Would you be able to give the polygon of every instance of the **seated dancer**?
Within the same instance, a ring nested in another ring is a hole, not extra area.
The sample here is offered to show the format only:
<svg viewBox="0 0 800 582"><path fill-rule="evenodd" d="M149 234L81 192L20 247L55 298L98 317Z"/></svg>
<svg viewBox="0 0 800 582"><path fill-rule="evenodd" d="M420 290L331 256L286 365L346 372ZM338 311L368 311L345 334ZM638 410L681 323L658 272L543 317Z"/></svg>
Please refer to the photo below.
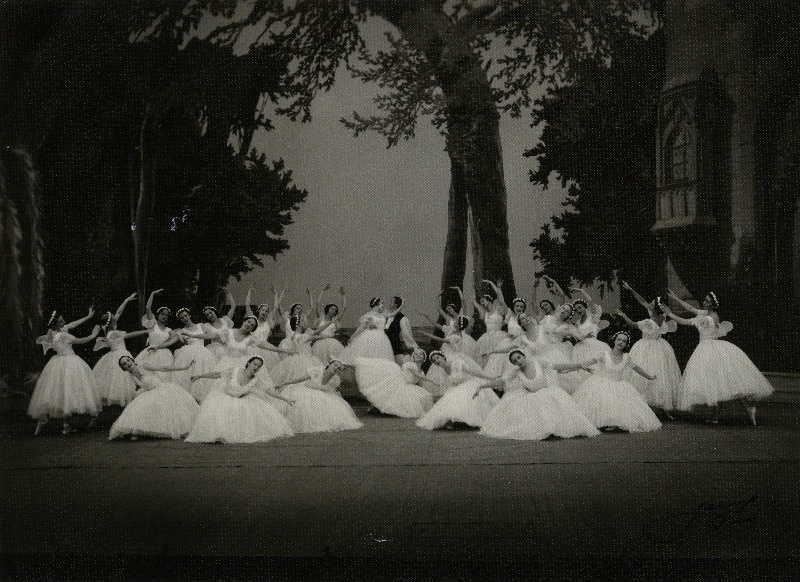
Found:
<svg viewBox="0 0 800 582"><path fill-rule="evenodd" d="M181 366L154 367L149 364L138 365L130 356L122 356L118 364L120 368L131 375L137 385L137 395L125 408L110 429L109 440L128 435L132 440L136 440L141 436L178 439L190 432L200 408L194 399L186 390L174 383L163 381L156 373L161 372L171 373L188 370L192 365L192 360Z"/></svg>
<svg viewBox="0 0 800 582"><path fill-rule="evenodd" d="M344 287L340 287L339 292L341 303L341 311L336 303L329 303L324 306L323 313L319 320L314 327L313 335L321 336L321 338L312 344L312 353L323 362L327 362L340 357L344 349L344 345L335 337L339 328L339 322L346 310L346 296ZM322 301L323 294L329 287L329 285L324 288L320 294L318 303Z"/></svg>
<svg viewBox="0 0 800 582"><path fill-rule="evenodd" d="M414 362L424 361L424 351L418 348L412 355L412 360L404 363L402 367L393 362L382 359L360 358L356 360L355 373L359 390L370 403L382 413L407 418L418 418L427 412L434 405L430 393L416 383L425 379Z"/></svg>
<svg viewBox="0 0 800 582"><path fill-rule="evenodd" d="M700 335L699 342L686 365L684 371L680 406L681 410L690 410L694 406L703 404L712 407L712 416L706 421L712 424L718 424L720 411L719 403L735 400L739 401L754 427L756 423L756 406L751 401L764 398L773 393L774 388L748 357L738 346L721 339L733 329L733 324L726 321L721 322L718 314L719 304L716 294L712 291L704 298L703 309L698 309L679 299L670 289L670 296L696 316L689 320L675 315L667 305L661 305L665 314L679 323L696 327Z"/></svg>
<svg viewBox="0 0 800 582"><path fill-rule="evenodd" d="M449 362L458 359L466 359L478 365L474 357L477 350L475 340L465 332L470 323L467 317L460 315L455 323L457 327L455 329L447 325L441 327L423 314L420 314L425 318L435 327L439 328L445 333L445 337L439 337L423 332L418 333L442 344L441 350ZM432 363L426 375L431 387L442 388L446 375L443 369ZM434 396L439 397L444 394L427 386Z"/></svg>
<svg viewBox="0 0 800 582"><path fill-rule="evenodd" d="M613 338L613 349L600 357L581 363L585 369L598 364L599 369L580 385L573 397L580 410L597 428L621 430L629 432L645 432L661 428L661 423L635 388L628 382L622 379L625 369L629 367L637 373L650 380L656 380L655 376L651 375L632 362L629 355L623 351L629 345L630 337L626 332L617 332Z"/></svg>
<svg viewBox="0 0 800 582"><path fill-rule="evenodd" d="M254 285L251 285L246 296L246 316L256 316L258 325L256 329L253 333L255 344L257 344L268 342L269 338L276 323L275 318L280 309L280 304L285 293L285 289L279 296L273 285L271 288L274 303L272 310L268 304L264 303L258 305L254 314L251 308L251 296ZM272 351L260 348L256 345L252 349L253 353L260 356L264 363L264 367L267 371L271 371L281 360L279 353Z"/></svg>
<svg viewBox="0 0 800 582"><path fill-rule="evenodd" d="M485 381L493 381L497 379L488 376L475 364L463 359L447 360L443 352L434 350L429 355L431 362L443 368L446 374L444 394L428 412L417 421L416 426L429 430L445 427L451 428L456 422L475 427L481 427L491 410L500 399L492 390L481 390L489 386Z"/></svg>
<svg viewBox="0 0 800 582"><path fill-rule="evenodd" d="M493 388L497 384L503 384L505 393L498 404L490 411L479 434L496 438L523 440L543 440L550 437L571 438L581 436L595 436L601 433L581 412L571 397L559 387L556 371L575 370L576 364L551 364L546 361L528 357L523 350L513 349L509 355L509 361L515 366L501 379L488 385Z"/></svg>
<svg viewBox="0 0 800 582"><path fill-rule="evenodd" d="M186 438L186 442L221 443L245 443L264 442L283 437L294 436L287 420L271 403L276 400L281 401L290 406L294 406L294 401L283 396L270 386L262 384L259 372L264 363L260 356L251 356L243 366L192 377L192 382L202 378L221 378L221 389L212 391L203 402L193 428Z"/></svg>

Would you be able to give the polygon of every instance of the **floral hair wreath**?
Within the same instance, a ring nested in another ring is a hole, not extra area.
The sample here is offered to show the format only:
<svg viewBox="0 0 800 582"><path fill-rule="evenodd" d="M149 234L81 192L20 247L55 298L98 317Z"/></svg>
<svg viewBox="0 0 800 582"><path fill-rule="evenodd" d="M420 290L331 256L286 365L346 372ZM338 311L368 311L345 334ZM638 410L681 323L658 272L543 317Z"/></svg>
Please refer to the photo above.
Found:
<svg viewBox="0 0 800 582"><path fill-rule="evenodd" d="M215 307L211 306L205 306L202 311L205 313L206 311L211 310L214 314L218 315L218 311Z"/></svg>
<svg viewBox="0 0 800 582"><path fill-rule="evenodd" d="M381 301L380 298L375 297L371 299L369 303L370 308L374 308L378 306L379 305Z"/></svg>
<svg viewBox="0 0 800 582"><path fill-rule="evenodd" d="M492 301L493 303L494 299L491 295L485 294L481 297L491 303Z"/></svg>
<svg viewBox="0 0 800 582"><path fill-rule="evenodd" d="M512 306L518 302L520 302L522 303L524 308L527 308L527 301L523 298L519 297L515 297L512 302Z"/></svg>
<svg viewBox="0 0 800 582"><path fill-rule="evenodd" d="M252 361L257 360L261 361L262 365L264 364L264 360L261 356L255 355L249 358L246 363L245 367L249 366Z"/></svg>
<svg viewBox="0 0 800 582"><path fill-rule="evenodd" d="M339 363L343 366L345 365L342 361L336 358L332 357L331 356L330 360L325 367L325 369L327 369L335 363Z"/></svg>
<svg viewBox="0 0 800 582"><path fill-rule="evenodd" d="M54 310L51 315L47 323L47 327L48 327L52 324L55 319L57 314L58 314L58 310Z"/></svg>
<svg viewBox="0 0 800 582"><path fill-rule="evenodd" d="M190 315L191 315L191 311L186 307L180 307L176 312L176 317L180 317L181 313L185 312Z"/></svg>
<svg viewBox="0 0 800 582"><path fill-rule="evenodd" d="M253 320L256 326L258 326L258 319L253 315L248 315L244 317L243 322L243 323L248 320Z"/></svg>
<svg viewBox="0 0 800 582"><path fill-rule="evenodd" d="M432 360L433 357L438 355L445 359L446 359L446 357L444 353L440 350L432 350L428 355L428 360Z"/></svg>
<svg viewBox="0 0 800 582"><path fill-rule="evenodd" d="M413 350L412 355L412 360L418 360L418 359L422 362L426 361L427 357L427 355L424 350L420 348L417 348Z"/></svg>
<svg viewBox="0 0 800 582"><path fill-rule="evenodd" d="M172 314L171 310L167 307L165 306L161 306L163 307L160 307L155 310L155 314L158 315L163 311L166 310L168 315L168 316Z"/></svg>
<svg viewBox="0 0 800 582"><path fill-rule="evenodd" d="M101 318L107 316L107 318L106 323L101 326L103 330L106 330L111 324L113 320L113 316L110 311L106 311L101 317Z"/></svg>
<svg viewBox="0 0 800 582"><path fill-rule="evenodd" d="M627 332L623 331L617 331L612 337L612 342L615 342L618 336L625 336L626 340L626 344L630 344L630 336Z"/></svg>
<svg viewBox="0 0 800 582"><path fill-rule="evenodd" d="M268 311L270 308L269 304L263 303L257 306L256 312L258 312L260 311L262 307L267 307Z"/></svg>
<svg viewBox="0 0 800 582"><path fill-rule="evenodd" d="M717 308L719 307L719 302L717 296L714 291L709 291L708 295L712 298L714 307Z"/></svg>
<svg viewBox="0 0 800 582"><path fill-rule="evenodd" d="M574 307L578 305L582 305L585 309L588 309L588 302L582 299L578 299L572 302L572 304L573 309L575 308Z"/></svg>

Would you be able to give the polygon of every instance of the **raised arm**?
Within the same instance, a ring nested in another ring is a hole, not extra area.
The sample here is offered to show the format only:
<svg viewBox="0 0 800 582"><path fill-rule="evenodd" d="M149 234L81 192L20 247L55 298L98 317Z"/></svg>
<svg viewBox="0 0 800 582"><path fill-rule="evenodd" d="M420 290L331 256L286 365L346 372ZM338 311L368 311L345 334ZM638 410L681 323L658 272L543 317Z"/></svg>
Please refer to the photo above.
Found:
<svg viewBox="0 0 800 582"><path fill-rule="evenodd" d="M669 296L675 300L681 306L688 311L696 315L706 314L707 312L696 308L690 304L682 300L669 288Z"/></svg>
<svg viewBox="0 0 800 582"><path fill-rule="evenodd" d="M90 306L87 316L69 323L65 324L63 328L65 330L69 330L79 326L87 321L93 317L95 313L94 306Z"/></svg>
<svg viewBox="0 0 800 582"><path fill-rule="evenodd" d="M688 326L694 325L693 319L689 319L683 318L678 316L673 313L670 307L665 304L660 304L661 308L665 315L683 325L690 325Z"/></svg>
<svg viewBox="0 0 800 582"><path fill-rule="evenodd" d="M637 323L633 321L621 310L616 310L615 314L621 317L629 327L634 328L638 327Z"/></svg>
<svg viewBox="0 0 800 582"><path fill-rule="evenodd" d="M651 309L650 306L644 298L636 291L625 281L623 280L621 284L623 288L631 292L634 297L639 304L650 312Z"/></svg>
<svg viewBox="0 0 800 582"><path fill-rule="evenodd" d="M484 280L482 281L488 283L495 293L499 302L498 310L502 316L508 311L508 308L504 296L502 292L502 279L498 279L496 284L489 280ZM495 303L496 307L498 304L496 301Z"/></svg>
<svg viewBox="0 0 800 582"><path fill-rule="evenodd" d="M569 290L572 291L582 294L586 299L589 304L593 304L595 303L593 297L584 289L580 287L570 287Z"/></svg>
<svg viewBox="0 0 800 582"><path fill-rule="evenodd" d="M147 319L154 319L154 314L152 310L153 300L156 295L161 293L165 290L163 288L155 290L150 294L146 303L146 315Z"/></svg>
<svg viewBox="0 0 800 582"><path fill-rule="evenodd" d="M543 275L542 278L552 286L553 290L561 299L562 303L567 301L567 295L556 281L547 275Z"/></svg>
<svg viewBox="0 0 800 582"><path fill-rule="evenodd" d="M542 317L542 312L539 306L538 297L538 289L542 280L538 277L535 277L532 293L531 295L532 309L534 316L538 319Z"/></svg>
<svg viewBox="0 0 800 582"><path fill-rule="evenodd" d="M246 295L245 304L245 312L246 316L254 316L252 309L251 299L252 291L254 287L255 283L251 283L250 287L249 287Z"/></svg>
<svg viewBox="0 0 800 582"><path fill-rule="evenodd" d="M235 299L230 291L227 291L227 296L230 303L230 308L227 314L227 317L231 320L233 320L234 312L235 314L236 304Z"/></svg>
<svg viewBox="0 0 800 582"><path fill-rule="evenodd" d="M340 320L343 316L347 307L346 300L346 292L344 287L340 285L339 292L341 299L341 308L339 312L339 318Z"/></svg>
<svg viewBox="0 0 800 582"><path fill-rule="evenodd" d="M435 328L443 331L445 327L441 325L432 320L432 319L425 314L421 312L418 312L420 316L424 318L427 322ZM439 312L443 314L445 318L449 316L444 312L440 309Z"/></svg>
<svg viewBox="0 0 800 582"><path fill-rule="evenodd" d="M128 303L135 299L138 296L135 292L126 298L118 308L114 316L114 321L118 321L125 309Z"/></svg>

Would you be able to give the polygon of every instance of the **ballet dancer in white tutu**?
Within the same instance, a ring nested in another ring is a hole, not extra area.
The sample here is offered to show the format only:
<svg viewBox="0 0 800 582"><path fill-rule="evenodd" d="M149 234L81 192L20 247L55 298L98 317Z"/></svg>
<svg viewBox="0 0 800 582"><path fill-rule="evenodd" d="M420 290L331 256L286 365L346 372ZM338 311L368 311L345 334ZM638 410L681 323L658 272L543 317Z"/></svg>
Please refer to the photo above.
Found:
<svg viewBox="0 0 800 582"><path fill-rule="evenodd" d="M633 384L651 407L662 412L670 420L674 419L670 412L678 408L682 376L673 348L663 337L666 334L675 332L677 328L676 322L667 320L659 304L660 297L648 302L626 282L622 281L622 287L631 292L636 300L647 310L649 318L634 322L621 310L616 313L631 327L635 327L641 330L642 338L634 343L630 351L631 359L657 376L655 381L648 381L629 369L625 370L624 379Z"/></svg>
<svg viewBox="0 0 800 582"><path fill-rule="evenodd" d="M506 311L505 320L508 335L510 336L512 340L522 335L525 333L519 321L520 317L526 313L527 307L527 301L521 297L517 297L512 302L512 308Z"/></svg>
<svg viewBox="0 0 800 582"><path fill-rule="evenodd" d="M263 360L258 356L251 356L243 367L214 372L192 378L193 382L203 378L219 378L221 382L221 389L212 391L203 402L193 428L184 441L189 442L212 443L245 443L264 442L283 437L288 437L294 434L286 418L273 406L272 402L279 401L290 407L294 405L294 401L283 396L270 386L263 385L259 371L263 365Z"/></svg>
<svg viewBox="0 0 800 582"><path fill-rule="evenodd" d="M479 434L496 438L523 440L543 440L551 437L570 438L581 436L595 436L601 433L581 412L573 400L558 384L556 371L575 370L576 364L553 365L545 361L531 358L522 350L514 349L509 355L509 360L513 367L500 379L489 384L491 388L503 386L505 392L499 403L490 411Z"/></svg>
<svg viewBox="0 0 800 582"><path fill-rule="evenodd" d="M251 308L251 296L254 285L251 285L246 296L246 315L251 316L256 315L258 326L253 333L255 344L267 342L277 322L275 316L279 312L280 306L285 290L279 296L273 285L271 289L273 297L273 304L272 309L268 304L264 303L258 305L254 313ZM261 356L264 363L263 367L270 372L281 360L279 353L261 348L253 346L253 354Z"/></svg>
<svg viewBox="0 0 800 582"><path fill-rule="evenodd" d="M718 314L719 302L715 293L710 291L703 301L703 309L698 309L679 299L670 289L670 296L695 316L688 319L675 315L668 306L661 304L666 315L681 324L695 326L699 332L699 342L684 370L680 402L680 409L689 410L696 405L712 406L712 416L706 421L712 424L719 424L720 403L735 400L739 401L754 427L756 423L756 406L751 402L773 394L774 388L743 351L737 346L727 341L720 339L732 330L733 324L726 321L721 322Z"/></svg>
<svg viewBox="0 0 800 582"><path fill-rule="evenodd" d="M137 385L137 396L128 404L112 426L109 433L109 440L129 435L131 440L136 440L141 436L176 439L181 438L189 432L194 423L200 408L196 401L186 390L174 383L164 381L158 376L159 372L170 373L187 371L194 362L188 362L180 366L171 366L157 367L146 364L138 365L132 357L122 356L118 363L119 367L130 375Z"/></svg>
<svg viewBox="0 0 800 582"><path fill-rule="evenodd" d="M492 408L498 403L499 397L491 390L485 390L481 388L490 387L487 381L494 381L498 378L486 375L480 367L463 359L447 360L443 352L434 350L429 355L431 362L443 368L446 374L444 394L429 411L416 422L417 427L429 430L433 430L444 427L451 428L458 422L474 427L481 427Z"/></svg>
<svg viewBox="0 0 800 582"><path fill-rule="evenodd" d="M482 295L479 302L473 300L473 305L483 319L486 326L486 331L477 341L478 356L482 359L479 363L485 366L488 361L488 354L499 348L501 343L508 338L508 334L502 330L503 323L507 309L502 291L502 280L498 280L496 284L488 280L482 280L494 290L496 298L486 294Z"/></svg>
<svg viewBox="0 0 800 582"><path fill-rule="evenodd" d="M576 331L574 325L570 323L573 313L573 309L571 303L565 303L557 308L553 317L544 317L539 326L539 342L540 346L537 352L537 356L553 364L564 364L573 363L571 357L572 346L567 340L573 338ZM559 378L560 386L571 394L576 390L579 384L577 383L578 377L568 373Z"/></svg>
<svg viewBox="0 0 800 582"><path fill-rule="evenodd" d="M441 344L441 350L449 362L458 359L466 359L477 365L477 343L466 331L470 325L469 319L465 316L459 316L455 322L455 328L448 325L442 326L434 322L424 314L420 313L430 324L444 332L444 337L439 337L429 333L420 331L418 333L436 342ZM429 382L424 386L437 398L443 395L441 391L446 375L443 369L432 363L427 372L426 377Z"/></svg>
<svg viewBox="0 0 800 582"><path fill-rule="evenodd" d="M287 413L287 418L295 433L331 432L357 429L363 426L350 406L335 389L335 381L340 379L339 375L344 371L345 366L341 361L333 360L324 368L320 366L309 367L303 377L296 378L290 383L280 387L279 391L284 397L294 400L294 404Z"/></svg>
<svg viewBox="0 0 800 582"><path fill-rule="evenodd" d="M152 306L155 295L160 294L164 289L154 290L149 296L146 305L146 312L141 321L143 327L149 330L147 341L147 347L138 354L135 358L136 363L140 365L148 364L151 368L162 368L171 367L174 363L174 357L172 351L167 348L179 341L179 337L167 324L172 311L167 307L160 307L153 311ZM173 381L169 372L161 371L156 373L163 381Z"/></svg>
<svg viewBox="0 0 800 582"><path fill-rule="evenodd" d="M226 316L220 317L217 308L212 306L207 306L202 309L207 322L202 324L203 332L210 343L206 346L215 356L219 360L228 354L223 336L227 334L227 330L233 328L234 324L232 318L235 308L235 302L233 296L229 293L229 301L232 307Z"/></svg>
<svg viewBox="0 0 800 582"><path fill-rule="evenodd" d="M395 361L394 353L388 336L385 331L387 313L380 298L371 298L369 305L371 310L360 318L358 327L351 337L347 345L341 354L340 360L349 365L354 365L356 358L362 357L369 358L380 358Z"/></svg>
<svg viewBox="0 0 800 582"><path fill-rule="evenodd" d="M314 326L313 334L322 338L317 340L312 345L312 351L315 356L323 362L328 362L332 359L336 359L340 358L342 353L345 349L343 345L336 337L339 327L339 323L346 310L346 293L344 287L339 287L339 291L341 310L338 304L332 303L326 304L323 309L323 312L319 320ZM319 299L321 300L324 292L330 286L326 286L321 293Z"/></svg>
<svg viewBox="0 0 800 582"><path fill-rule="evenodd" d="M294 379L306 375L309 368L323 367L324 363L312 353L312 342L325 338L323 334L316 334L304 327L301 320L297 325L290 342L281 342L281 346L285 346L286 352L282 361L271 370L270 374L276 385L282 385L290 382ZM338 317L334 316L326 325L330 326L338 324ZM335 389L339 386L339 376L333 379ZM320 331L324 332L326 328L324 326Z"/></svg>
<svg viewBox="0 0 800 582"><path fill-rule="evenodd" d="M28 415L38 421L34 434L38 435L50 418L62 418L62 434L68 434L75 431L69 424L70 417L75 414L88 414L91 418L86 428L91 428L95 423L101 407L98 388L90 366L73 352L73 345L85 344L94 340L100 331L100 326L96 325L89 336L77 338L68 332L94 317L94 309L90 308L87 316L67 324L59 311L52 312L47 325L49 331L35 341L43 347L45 355L52 348L56 353L45 365L37 380L27 411Z"/></svg>
<svg viewBox="0 0 800 582"><path fill-rule="evenodd" d="M555 280L544 274L540 277L536 277L534 282L533 297L533 303L537 305L536 301L542 280L550 292L556 297L559 306L567 302L567 296ZM538 313L534 313L539 325L549 319L553 319L557 308L555 303L550 299L543 299L538 301Z"/></svg>
<svg viewBox="0 0 800 582"><path fill-rule="evenodd" d="M117 323L128 303L138 296L134 293L125 299L114 314L107 312L101 316L100 320L102 336L96 339L94 351L110 348L110 351L106 353L98 360L93 368L93 372L99 391L101 402L105 404L124 406L134 398L136 385L131 376L119 367L119 359L124 355L133 357L124 340L149 334L149 330L145 329L131 332L127 332L117 329Z"/></svg>
<svg viewBox="0 0 800 582"><path fill-rule="evenodd" d="M214 383L209 381L191 382L189 377L216 370L218 366L218 361L214 353L204 346L204 339L190 337L191 334L204 334L202 326L193 322L189 309L184 307L175 312L183 327L178 332L183 345L174 352L174 363L176 367L182 368L189 362L195 362L187 369L172 374L173 381L189 392L198 402L202 401L212 388Z"/></svg>
<svg viewBox="0 0 800 582"><path fill-rule="evenodd" d="M395 362L390 362L384 359L366 358L357 358L355 368L358 389L375 408L384 414L407 418L419 418L434 406L431 394L417 384L423 377L414 363L415 358L418 362L421 354L424 358L424 350L416 349L412 355L411 361L404 363L402 367Z"/></svg>
<svg viewBox="0 0 800 582"><path fill-rule="evenodd" d="M650 374L639 367L624 350L630 344L630 336L625 332L616 332L612 339L613 349L600 357L578 364L585 368L598 367L580 386L573 397L581 412L600 430L621 430L629 432L643 432L655 430L661 427L661 423L637 390L628 382L622 379L625 368L630 368L650 381L655 380L656 376Z"/></svg>
<svg viewBox="0 0 800 582"><path fill-rule="evenodd" d="M290 308L288 313L283 313L279 307L279 312L283 317L283 327L285 335L284 339L279 343L278 347L289 352L293 351L292 339L295 333L300 333L308 327L308 318L304 311L304 306L300 303L295 303ZM282 360L287 356L281 354L280 359ZM307 288L309 298L311 301L311 294Z"/></svg>

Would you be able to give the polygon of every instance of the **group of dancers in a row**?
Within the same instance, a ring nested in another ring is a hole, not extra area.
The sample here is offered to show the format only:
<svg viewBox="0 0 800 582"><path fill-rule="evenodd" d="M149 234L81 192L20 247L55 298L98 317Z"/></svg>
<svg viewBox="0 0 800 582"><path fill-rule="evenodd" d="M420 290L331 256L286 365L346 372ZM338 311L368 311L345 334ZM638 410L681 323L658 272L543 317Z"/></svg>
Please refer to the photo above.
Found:
<svg viewBox="0 0 800 582"><path fill-rule="evenodd" d="M283 293L273 292L273 303L251 307L252 286L246 298L246 313L240 327L233 325L234 299L229 293L230 312L223 317L213 305L201 310L207 322L196 324L189 309L181 308L174 313L181 327L169 328L172 311L166 307L152 308L159 289L149 294L141 330L124 332L116 325L134 293L113 313L104 313L90 335L78 339L69 332L95 316L93 308L86 317L68 324L57 310L50 315L47 334L38 338L45 351L56 351L39 376L27 413L38 421L34 434L39 434L50 418L62 418L62 433L74 432L68 421L73 414L90 415L89 428L105 404L125 407L111 427L109 438L140 437L184 438L188 442L261 442L300 433L359 429L363 424L337 390L343 379L354 384L372 406L383 414L415 419L418 427L431 430L466 425L479 428L482 435L499 438L535 440L599 435L600 430L651 431L662 425L654 410L669 418L673 409L690 410L698 404L712 406L711 423L718 423L720 402L738 400L755 426L755 400L770 395L774 389L741 349L722 339L733 327L719 319L717 295L710 291L699 310L669 293L693 318L678 317L660 297L648 302L626 283L622 284L648 312L648 318L636 321L617 311L630 327L639 327L643 337L628 350L632 338L625 330L615 333L608 345L597 336L609 324L601 319L602 309L583 288L569 289L583 297L571 301L551 278L543 278L560 299L539 301L537 314L528 313L526 300L516 297L508 308L500 282L485 281L488 293L471 302L487 329L476 341L469 333L473 322L460 288L443 291L455 298L440 310L442 325L423 315L442 335L415 332L442 346L426 354L417 343L398 296L388 306L375 297L345 347L338 339L339 321L346 308L345 290L339 288L340 303L322 304L327 285L315 301L307 289L310 312L299 302L282 311ZM676 330L676 323L695 326L701 338L682 375L672 348L662 336ZM94 340L96 350L109 349L91 369L71 348ZM134 358L127 348L126 339L147 334L147 347ZM267 340L280 320L286 337L276 346Z"/></svg>

